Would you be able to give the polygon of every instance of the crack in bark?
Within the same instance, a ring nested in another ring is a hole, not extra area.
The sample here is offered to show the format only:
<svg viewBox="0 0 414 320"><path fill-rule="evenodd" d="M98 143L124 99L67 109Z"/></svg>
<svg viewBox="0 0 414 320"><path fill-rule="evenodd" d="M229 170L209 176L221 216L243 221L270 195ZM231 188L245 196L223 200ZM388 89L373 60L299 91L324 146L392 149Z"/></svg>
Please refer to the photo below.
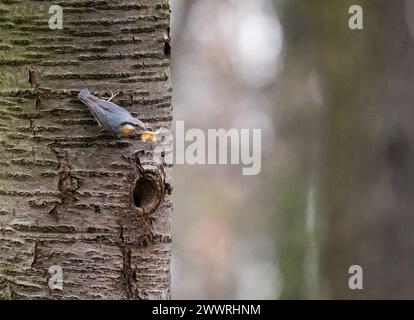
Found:
<svg viewBox="0 0 414 320"><path fill-rule="evenodd" d="M137 298L137 296L135 292L135 289L133 275L131 264L131 249L126 245L124 245L120 248L122 249L123 261L123 267L122 271L124 279L125 284L125 288L127 299L130 299Z"/></svg>

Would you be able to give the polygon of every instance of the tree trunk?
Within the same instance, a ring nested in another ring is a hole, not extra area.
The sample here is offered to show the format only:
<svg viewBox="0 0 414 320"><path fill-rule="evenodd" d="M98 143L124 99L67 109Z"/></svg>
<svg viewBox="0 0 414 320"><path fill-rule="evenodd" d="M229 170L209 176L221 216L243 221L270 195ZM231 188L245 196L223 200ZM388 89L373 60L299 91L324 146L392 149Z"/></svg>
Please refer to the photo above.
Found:
<svg viewBox="0 0 414 320"><path fill-rule="evenodd" d="M77 93L86 87L99 96L109 95L112 90L121 92L114 102L123 106L153 128L166 127L170 129L172 117L169 59L164 36L169 29L169 6L167 0L77 1L60 2L63 9L63 30L50 30L48 9L54 1L24 1L7 0L0 3L0 294L2 299L168 299L170 295L170 216L172 204L170 194L171 165L158 165L152 156L154 145L131 139L117 139L99 129L87 108L77 100ZM63 284L61 290L49 283L55 267L62 268Z"/></svg>

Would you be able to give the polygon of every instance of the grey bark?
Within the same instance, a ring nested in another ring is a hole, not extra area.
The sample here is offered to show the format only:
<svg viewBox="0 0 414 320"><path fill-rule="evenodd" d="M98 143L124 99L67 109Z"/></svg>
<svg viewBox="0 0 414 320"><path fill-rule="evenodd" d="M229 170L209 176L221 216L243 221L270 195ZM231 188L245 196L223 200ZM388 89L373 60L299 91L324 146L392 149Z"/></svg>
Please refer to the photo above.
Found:
<svg viewBox="0 0 414 320"><path fill-rule="evenodd" d="M50 30L48 26L48 8L54 1L30 1L8 0L0 2L0 294L1 299L166 299L170 297L170 262L171 166L159 166L152 158L153 146L136 140L118 139L100 131L87 108L75 99L80 89L88 88L98 96L107 96L112 90L121 92L115 102L125 107L153 128L171 127L172 115L169 58L165 51L165 34L169 26L170 13L167 0L116 1L59 1L64 13L63 30ZM51 290L48 285L50 276L48 269L54 265L63 267L63 290Z"/></svg>

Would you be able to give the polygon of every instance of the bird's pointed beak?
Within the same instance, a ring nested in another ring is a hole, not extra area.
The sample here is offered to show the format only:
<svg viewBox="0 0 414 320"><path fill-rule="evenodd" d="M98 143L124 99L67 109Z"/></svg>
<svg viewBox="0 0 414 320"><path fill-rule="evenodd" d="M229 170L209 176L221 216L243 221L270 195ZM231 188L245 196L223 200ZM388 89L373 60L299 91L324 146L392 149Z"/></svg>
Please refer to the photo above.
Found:
<svg viewBox="0 0 414 320"><path fill-rule="evenodd" d="M141 134L141 139L144 143L145 142L149 141L154 143L157 142L157 134L155 132L147 131L143 131Z"/></svg>

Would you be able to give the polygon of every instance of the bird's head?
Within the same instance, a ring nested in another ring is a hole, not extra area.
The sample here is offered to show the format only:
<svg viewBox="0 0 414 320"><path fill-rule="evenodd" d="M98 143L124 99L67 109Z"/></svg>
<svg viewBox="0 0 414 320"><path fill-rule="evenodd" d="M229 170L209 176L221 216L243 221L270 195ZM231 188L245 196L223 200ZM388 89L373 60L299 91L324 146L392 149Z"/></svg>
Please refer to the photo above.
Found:
<svg viewBox="0 0 414 320"><path fill-rule="evenodd" d="M143 130L140 126L134 125L128 123L123 125L122 125L120 129L120 136L125 138L139 136L142 141L144 142L149 141L153 142L157 142L156 133L153 132L148 130Z"/></svg>
<svg viewBox="0 0 414 320"><path fill-rule="evenodd" d="M125 124L123 125L122 125L119 132L121 137L127 138L128 137L135 135L137 131L137 128L134 126L130 124Z"/></svg>

